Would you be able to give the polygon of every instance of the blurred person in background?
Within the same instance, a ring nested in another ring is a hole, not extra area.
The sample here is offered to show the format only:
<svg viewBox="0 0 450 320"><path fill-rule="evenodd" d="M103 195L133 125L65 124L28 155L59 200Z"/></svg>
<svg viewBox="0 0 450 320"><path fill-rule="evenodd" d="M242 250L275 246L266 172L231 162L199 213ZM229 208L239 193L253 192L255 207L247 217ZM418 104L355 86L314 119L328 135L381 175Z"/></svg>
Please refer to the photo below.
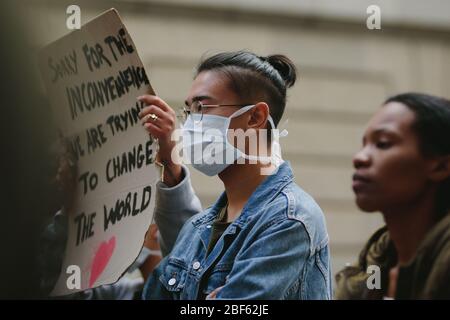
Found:
<svg viewBox="0 0 450 320"><path fill-rule="evenodd" d="M363 137L363 147L354 157L354 166L353 187L358 207L365 212L381 212L387 225L371 236L360 255L357 263L342 270L336 275L337 287L335 295L337 299L450 299L450 104L449 100L429 95L414 93L406 93L389 98L371 119ZM379 288L369 289L367 282L372 274L366 270L371 266L378 266L381 272Z"/></svg>
<svg viewBox="0 0 450 320"><path fill-rule="evenodd" d="M42 95L38 85L39 81L33 59L35 52L28 38L26 21L29 17L24 14L17 1L0 1L0 39L2 46L0 53L0 62L2 74L0 82L1 111L0 124L2 182L0 222L0 250L1 254L0 273L2 277L0 288L0 299L11 299L39 298L44 297L40 289L37 254L39 234L53 206L54 189L51 184L51 158L48 146L54 138L54 130L49 107Z"/></svg>

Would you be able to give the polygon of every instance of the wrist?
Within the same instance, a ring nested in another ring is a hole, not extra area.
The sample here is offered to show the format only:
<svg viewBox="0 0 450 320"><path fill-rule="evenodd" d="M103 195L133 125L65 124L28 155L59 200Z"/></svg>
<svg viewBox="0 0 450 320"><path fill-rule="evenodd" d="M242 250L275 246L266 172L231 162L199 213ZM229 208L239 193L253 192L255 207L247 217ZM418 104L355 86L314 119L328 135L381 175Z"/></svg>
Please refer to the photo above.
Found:
<svg viewBox="0 0 450 320"><path fill-rule="evenodd" d="M183 171L181 166L173 163L169 164L171 165L165 166L164 170L163 181L168 187L173 187L180 183L182 181L183 177Z"/></svg>
<svg viewBox="0 0 450 320"><path fill-rule="evenodd" d="M160 147L157 154L157 160L162 163L166 166L171 166L175 165L175 162L173 158L172 151L174 149L173 147L169 148L162 148Z"/></svg>
<svg viewBox="0 0 450 320"><path fill-rule="evenodd" d="M173 187L180 183L184 177L183 176L183 170L181 166L182 165L177 164L172 161L165 161L158 156L156 159L156 163L161 169L160 174L161 172L161 181L167 185L169 187Z"/></svg>

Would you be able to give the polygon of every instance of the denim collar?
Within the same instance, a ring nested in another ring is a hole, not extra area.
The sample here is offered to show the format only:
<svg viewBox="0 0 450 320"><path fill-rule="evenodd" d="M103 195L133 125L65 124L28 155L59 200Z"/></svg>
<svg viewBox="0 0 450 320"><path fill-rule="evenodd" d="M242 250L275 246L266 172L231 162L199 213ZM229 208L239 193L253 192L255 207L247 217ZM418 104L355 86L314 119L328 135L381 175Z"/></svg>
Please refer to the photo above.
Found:
<svg viewBox="0 0 450 320"><path fill-rule="evenodd" d="M256 189L248 200L238 218L234 221L230 227L235 226L244 227L248 220L256 213L260 212L259 208L264 208L285 186L293 180L293 174L289 161L284 161L276 170L273 174L269 175ZM203 215L192 222L194 226L198 226L212 223L220 211L227 203L227 197L225 192L223 192L210 209L207 214Z"/></svg>

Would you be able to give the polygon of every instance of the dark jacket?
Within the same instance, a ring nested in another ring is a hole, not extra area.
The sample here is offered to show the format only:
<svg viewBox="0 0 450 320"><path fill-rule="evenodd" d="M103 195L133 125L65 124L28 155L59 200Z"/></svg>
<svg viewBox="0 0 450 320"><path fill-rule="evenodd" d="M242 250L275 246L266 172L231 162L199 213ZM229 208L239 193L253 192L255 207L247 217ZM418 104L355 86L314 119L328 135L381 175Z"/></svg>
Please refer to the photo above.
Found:
<svg viewBox="0 0 450 320"><path fill-rule="evenodd" d="M450 299L450 213L443 217L426 235L419 247L414 258L407 265L400 268L397 282L396 299ZM358 262L354 265L346 267L336 275L336 287L335 298L340 299L380 299L387 293L389 270L397 264L396 252L386 227L382 227L369 240L360 254ZM367 280L372 274L367 272L367 268L371 265L376 265L380 267L381 273L381 289L368 289Z"/></svg>

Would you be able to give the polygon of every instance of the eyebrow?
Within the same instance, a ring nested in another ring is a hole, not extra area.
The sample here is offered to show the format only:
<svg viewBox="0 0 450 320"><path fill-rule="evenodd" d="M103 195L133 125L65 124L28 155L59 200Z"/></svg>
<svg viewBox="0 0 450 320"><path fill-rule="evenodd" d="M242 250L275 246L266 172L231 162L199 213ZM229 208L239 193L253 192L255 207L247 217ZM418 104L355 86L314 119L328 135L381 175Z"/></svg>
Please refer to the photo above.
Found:
<svg viewBox="0 0 450 320"><path fill-rule="evenodd" d="M193 97L191 103L195 101L200 101L208 99L213 99L212 97L204 95L199 95L201 96L197 96ZM185 105L188 106L189 106L189 104L188 100L185 100Z"/></svg>
<svg viewBox="0 0 450 320"><path fill-rule="evenodd" d="M375 130L374 130L372 134L376 135L379 134L394 134L394 135L398 133L394 130L393 130L386 128L379 128Z"/></svg>
<svg viewBox="0 0 450 320"><path fill-rule="evenodd" d="M386 134L396 136L399 134L394 130L393 130L386 128L379 128L377 129L376 129L370 133L371 135L376 136L382 134ZM366 134L364 134L362 140L363 144L365 143L366 139Z"/></svg>

